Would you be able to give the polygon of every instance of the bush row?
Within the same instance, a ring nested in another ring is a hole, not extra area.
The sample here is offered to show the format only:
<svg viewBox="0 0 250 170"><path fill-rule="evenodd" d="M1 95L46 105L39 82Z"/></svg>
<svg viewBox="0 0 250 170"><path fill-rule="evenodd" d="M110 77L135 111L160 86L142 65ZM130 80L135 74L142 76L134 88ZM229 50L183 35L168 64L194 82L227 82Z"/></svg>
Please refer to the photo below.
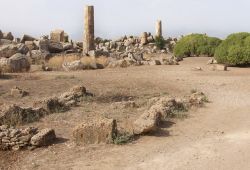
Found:
<svg viewBox="0 0 250 170"><path fill-rule="evenodd" d="M250 33L243 32L241 33L235 33L228 36L225 40L221 41L220 39L213 37L208 37L207 35L201 34L194 34L188 35L179 40L174 48L174 53L176 57L180 58L196 56L204 55L209 56L214 56L218 63L221 63L229 65L241 65L250 64Z"/></svg>

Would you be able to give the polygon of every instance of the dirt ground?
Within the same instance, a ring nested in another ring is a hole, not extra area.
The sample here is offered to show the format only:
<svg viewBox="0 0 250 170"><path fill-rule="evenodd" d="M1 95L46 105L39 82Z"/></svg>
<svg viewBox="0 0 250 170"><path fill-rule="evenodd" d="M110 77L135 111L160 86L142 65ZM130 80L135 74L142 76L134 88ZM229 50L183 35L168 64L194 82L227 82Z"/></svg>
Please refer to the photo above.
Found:
<svg viewBox="0 0 250 170"><path fill-rule="evenodd" d="M250 69L246 68L230 68L226 71L211 71L206 64L209 58L199 57L201 58L187 58L177 66L149 66L133 67L122 69L110 69L74 72L35 72L31 74L21 74L6 76L5 80L0 80L0 105L7 102L28 106L35 100L61 93L78 84L84 84L89 91L96 95L93 99L86 98L79 107L74 108L69 112L54 114L47 117L38 122L27 125L43 128L47 127L54 128L59 139L54 145L32 151L8 152L0 152L0 169L82 169L90 170L105 169L109 170L124 169L141 170L139 169L186 170L212 169L223 170L227 169L234 170L246 170L250 169ZM152 135L143 137L129 144L121 146L117 145L75 146L72 140L72 129L84 120L100 116L118 119L118 126L125 127L147 109L147 100L155 96L169 95L179 97L188 95L193 88L205 93L211 102L201 108L189 111L186 119L182 120L178 119L167 122L162 128L162 132ZM15 85L30 92L30 96L20 99L15 99L9 95L10 88ZM138 108L114 108L114 102L133 100L141 107ZM191 69L198 66L204 71L195 71Z"/></svg>

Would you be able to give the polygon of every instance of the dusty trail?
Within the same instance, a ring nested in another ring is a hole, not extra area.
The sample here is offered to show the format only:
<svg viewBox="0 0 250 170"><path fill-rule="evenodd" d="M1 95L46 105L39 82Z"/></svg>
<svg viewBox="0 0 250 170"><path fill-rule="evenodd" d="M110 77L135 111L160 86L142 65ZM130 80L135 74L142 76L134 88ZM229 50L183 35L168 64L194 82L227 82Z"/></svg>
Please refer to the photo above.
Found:
<svg viewBox="0 0 250 170"><path fill-rule="evenodd" d="M104 87L115 86L115 82L120 81L124 81L124 85L132 87L143 88L144 85L156 86L160 90L165 89L174 90L176 95L185 94L192 89L198 89L207 94L211 102L204 107L190 114L190 117L182 121L180 120L175 124L169 128L169 135L155 136L147 136L143 137L134 143L123 146L94 146L90 148L75 148L71 146L69 142L51 147L46 150L39 150L35 152L31 152L20 160L14 168L19 169L85 169L89 170L102 169L119 169L138 170L142 169L171 170L209 170L213 169L220 170L228 169L233 170L250 170L250 68L229 68L229 71L225 72L210 71L206 64L207 58L189 58L182 62L180 66L174 66L142 67L112 70L105 70L98 72L88 73L84 73L87 86L93 85L92 89L97 89L96 82L101 82ZM192 71L191 69L196 66L203 67L203 71ZM104 79L110 77L109 82L103 82L97 78L101 76ZM91 81L86 81L91 77ZM82 73L73 73L76 74L84 74Z"/></svg>

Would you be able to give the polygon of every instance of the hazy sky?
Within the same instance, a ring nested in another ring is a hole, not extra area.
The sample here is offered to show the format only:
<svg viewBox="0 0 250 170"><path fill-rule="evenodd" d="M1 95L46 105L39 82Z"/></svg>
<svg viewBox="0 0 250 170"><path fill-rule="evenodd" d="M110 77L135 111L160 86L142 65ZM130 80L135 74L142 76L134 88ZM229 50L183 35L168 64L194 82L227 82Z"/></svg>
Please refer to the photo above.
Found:
<svg viewBox="0 0 250 170"><path fill-rule="evenodd" d="M161 19L163 23L163 32L165 36L177 36L189 33L207 33L212 36L224 37L230 33L244 31L250 32L250 0L0 0L0 28L3 32L10 31L17 37L25 33L40 37L42 35L49 34L52 29L59 28L64 29L74 40L81 40L83 32L83 7L86 5L95 5L95 35L108 38L115 38L127 34L138 35L144 32L155 32L155 23L157 19Z"/></svg>

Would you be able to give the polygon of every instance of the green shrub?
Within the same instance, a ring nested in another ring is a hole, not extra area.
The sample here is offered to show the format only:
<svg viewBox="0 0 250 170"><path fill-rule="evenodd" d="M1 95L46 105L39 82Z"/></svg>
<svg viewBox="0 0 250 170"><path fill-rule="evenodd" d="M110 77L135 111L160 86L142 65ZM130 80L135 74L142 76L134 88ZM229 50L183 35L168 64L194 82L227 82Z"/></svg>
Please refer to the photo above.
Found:
<svg viewBox="0 0 250 170"><path fill-rule="evenodd" d="M213 37L208 37L207 35L203 34L192 34L184 37L180 40L177 43L174 48L174 53L177 58L181 58L195 56L205 55L209 56L213 56L215 52L216 47L221 43L221 40L217 38Z"/></svg>
<svg viewBox="0 0 250 170"><path fill-rule="evenodd" d="M155 36L155 43L157 47L157 48L162 49L165 47L166 42L162 36L159 37L158 35L156 38Z"/></svg>
<svg viewBox="0 0 250 170"><path fill-rule="evenodd" d="M235 33L228 36L220 45L216 50L215 53L215 58L219 64L220 63L231 65L239 65L250 64L250 33L243 32L241 33Z"/></svg>

